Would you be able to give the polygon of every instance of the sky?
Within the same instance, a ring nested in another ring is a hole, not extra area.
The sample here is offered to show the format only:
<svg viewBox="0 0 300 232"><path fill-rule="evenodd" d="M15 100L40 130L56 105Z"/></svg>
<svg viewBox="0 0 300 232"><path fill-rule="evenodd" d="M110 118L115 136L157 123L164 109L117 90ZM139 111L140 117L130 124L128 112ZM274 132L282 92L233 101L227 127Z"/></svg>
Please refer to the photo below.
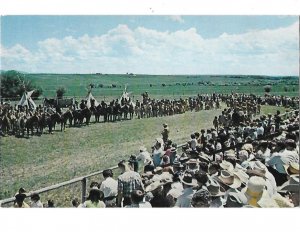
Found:
<svg viewBox="0 0 300 232"><path fill-rule="evenodd" d="M299 20L297 16L191 16L187 15L173 16L1 16L1 70L9 70L13 69L26 72L37 73L133 73L141 74L191 74L274 75L278 76L293 75L299 75Z"/></svg>

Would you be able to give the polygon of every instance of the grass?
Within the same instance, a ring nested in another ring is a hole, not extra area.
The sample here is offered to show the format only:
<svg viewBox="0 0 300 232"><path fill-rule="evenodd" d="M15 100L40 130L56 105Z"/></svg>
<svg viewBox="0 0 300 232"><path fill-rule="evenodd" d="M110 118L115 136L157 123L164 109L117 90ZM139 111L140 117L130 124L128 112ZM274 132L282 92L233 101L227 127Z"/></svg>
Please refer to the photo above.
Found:
<svg viewBox="0 0 300 232"><path fill-rule="evenodd" d="M27 74L26 77L31 80L38 86L42 87L44 91L43 95L49 98L53 98L58 87L63 86L67 89L66 95L69 96L85 97L87 93L87 88L90 83L97 85L102 84L104 88L93 88L93 95L102 99L109 98L113 96L120 96L125 84L128 84L128 89L137 99L143 91L148 91L150 95L175 96L195 95L199 93L210 93L214 92L223 93L229 93L232 91L242 93L264 94L264 86L268 84L272 84L271 94L293 96L298 96L299 91L298 86L299 82L297 77L264 77L246 76L239 78L235 76L208 76L166 75L138 75L134 76L126 75L104 75L82 74ZM284 91L284 86L288 86L288 92ZM112 84L116 84L116 88L110 88ZM198 81L206 84L204 85L198 85ZM164 88L162 84L166 85Z"/></svg>

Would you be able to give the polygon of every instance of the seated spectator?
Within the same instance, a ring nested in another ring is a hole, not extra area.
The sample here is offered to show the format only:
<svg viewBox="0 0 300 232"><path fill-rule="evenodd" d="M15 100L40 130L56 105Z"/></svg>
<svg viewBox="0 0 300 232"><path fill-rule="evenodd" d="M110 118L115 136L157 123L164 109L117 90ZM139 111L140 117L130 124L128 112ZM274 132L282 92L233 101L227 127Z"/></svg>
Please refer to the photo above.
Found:
<svg viewBox="0 0 300 232"><path fill-rule="evenodd" d="M209 191L205 189L200 189L192 196L191 203L191 207L198 208L206 208L210 207L211 201L211 195Z"/></svg>
<svg viewBox="0 0 300 232"><path fill-rule="evenodd" d="M15 199L14 206L12 207L17 208L30 208L30 206L26 203L24 201L26 197L26 194L24 193L19 193L15 195Z"/></svg>
<svg viewBox="0 0 300 232"><path fill-rule="evenodd" d="M151 204L148 202L144 201L144 193L140 190L135 190L131 193L131 197L132 203L131 205L126 205L125 208L152 208Z"/></svg>
<svg viewBox="0 0 300 232"><path fill-rule="evenodd" d="M33 208L43 208L43 205L40 200L40 196L36 193L34 193L31 197L31 202L30 207Z"/></svg>
<svg viewBox="0 0 300 232"><path fill-rule="evenodd" d="M74 198L71 203L73 204L71 205L75 208L78 208L80 205L79 199L78 198Z"/></svg>
<svg viewBox="0 0 300 232"><path fill-rule="evenodd" d="M98 189L94 188L92 188L89 193L89 197L87 198L90 199L86 201L82 204L82 208L104 208L106 207L103 201L104 196L103 192Z"/></svg>
<svg viewBox="0 0 300 232"><path fill-rule="evenodd" d="M49 199L47 202L47 208L55 208L54 204L54 200Z"/></svg>

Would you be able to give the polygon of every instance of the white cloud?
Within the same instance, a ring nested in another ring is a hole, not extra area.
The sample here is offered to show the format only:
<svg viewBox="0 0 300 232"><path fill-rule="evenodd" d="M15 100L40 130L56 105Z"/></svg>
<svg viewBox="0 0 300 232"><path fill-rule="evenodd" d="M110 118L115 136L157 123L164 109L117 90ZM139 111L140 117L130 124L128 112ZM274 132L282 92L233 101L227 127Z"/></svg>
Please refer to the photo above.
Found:
<svg viewBox="0 0 300 232"><path fill-rule="evenodd" d="M18 44L9 48L1 48L2 69L16 69L31 72L89 73L89 71L107 73L124 73L128 72L139 73L168 74L254 74L277 75L298 75L299 70L298 57L299 46L298 41L298 22L287 27L270 30L261 30L249 31L243 34L224 34L214 39L205 39L193 28L171 32L167 31L162 32L142 27L131 29L124 25L120 25L104 34L92 37L87 34L77 38L69 36L62 39L50 38L39 42L37 50L31 51Z"/></svg>
<svg viewBox="0 0 300 232"><path fill-rule="evenodd" d="M169 19L172 21L180 23L184 23L184 19L179 15L170 15L172 16L168 16L168 20Z"/></svg>

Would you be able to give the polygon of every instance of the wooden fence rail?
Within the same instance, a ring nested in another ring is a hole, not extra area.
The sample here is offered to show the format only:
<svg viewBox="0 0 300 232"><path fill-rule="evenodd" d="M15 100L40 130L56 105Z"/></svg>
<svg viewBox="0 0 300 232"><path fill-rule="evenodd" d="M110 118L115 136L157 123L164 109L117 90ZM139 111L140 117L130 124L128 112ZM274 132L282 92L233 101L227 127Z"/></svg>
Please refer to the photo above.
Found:
<svg viewBox="0 0 300 232"><path fill-rule="evenodd" d="M86 197L87 187L87 178L89 178L103 173L104 170L100 170L89 174L87 175L75 178L68 181L63 182L53 185L34 191L32 191L26 194L26 197L30 197L35 193L39 194L42 193L48 192L62 187L71 185L72 184L79 182L81 182L81 189L82 193L81 194L81 198L82 202L84 202ZM3 205L14 202L15 201L15 197L11 197L6 199L0 200L0 208ZM280 115L285 119L291 116L296 110L292 111L286 112L282 114ZM178 145L177 148L180 148L187 144L185 143ZM110 167L110 169L114 170L118 168L118 166L112 166L114 167ZM218 152L220 151L215 151Z"/></svg>

